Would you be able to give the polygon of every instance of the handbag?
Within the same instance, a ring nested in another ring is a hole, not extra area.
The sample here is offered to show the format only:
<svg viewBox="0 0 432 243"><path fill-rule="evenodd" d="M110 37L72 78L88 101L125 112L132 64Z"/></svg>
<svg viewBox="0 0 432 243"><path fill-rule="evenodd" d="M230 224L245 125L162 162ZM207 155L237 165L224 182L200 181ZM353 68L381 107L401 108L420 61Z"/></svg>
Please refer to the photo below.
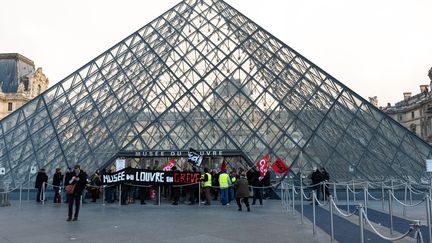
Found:
<svg viewBox="0 0 432 243"><path fill-rule="evenodd" d="M66 193L68 194L72 194L74 193L75 185L76 184L69 184L71 185L67 185L65 188Z"/></svg>

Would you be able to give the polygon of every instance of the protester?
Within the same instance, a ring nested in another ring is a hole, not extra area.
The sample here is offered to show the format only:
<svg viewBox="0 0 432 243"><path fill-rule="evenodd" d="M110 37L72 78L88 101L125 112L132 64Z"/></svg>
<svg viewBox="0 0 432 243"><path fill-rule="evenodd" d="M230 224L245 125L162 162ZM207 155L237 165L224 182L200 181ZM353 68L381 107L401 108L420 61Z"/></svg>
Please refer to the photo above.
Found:
<svg viewBox="0 0 432 243"><path fill-rule="evenodd" d="M69 185L74 185L74 189L73 189L72 193L67 195L68 199L68 216L67 221L77 221L78 219L79 212L80 206L80 200L82 193L85 188L87 181L87 174L83 171L80 169L80 165L75 165L73 172L72 178L69 181ZM73 219L72 220L73 209L73 205L75 202L75 211Z"/></svg>
<svg viewBox="0 0 432 243"><path fill-rule="evenodd" d="M53 183L52 181L54 193L54 203L61 203L60 188L62 184L63 180L63 176L61 172L61 168L56 168L55 173L53 177Z"/></svg>
<svg viewBox="0 0 432 243"><path fill-rule="evenodd" d="M312 189L316 193L316 197L319 201L320 199L320 190L321 192L320 184L322 180L322 177L320 171L316 168L314 168L314 169L310 177L311 177Z"/></svg>
<svg viewBox="0 0 432 243"><path fill-rule="evenodd" d="M208 168L204 168L204 174L205 172L203 179L202 178L203 183L203 187L205 192L205 201L206 199L205 205L211 205L211 199L210 190L212 186L212 176L209 172Z"/></svg>
<svg viewBox="0 0 432 243"><path fill-rule="evenodd" d="M238 206L238 211L242 211L241 200L243 200L243 202L247 208L248 213L250 210L249 201L248 203L249 192L248 179L247 181L246 174L243 172L241 172L240 178L235 182L234 186L236 193L235 195L237 204Z"/></svg>
<svg viewBox="0 0 432 243"><path fill-rule="evenodd" d="M68 167L65 174L64 178L63 187L64 189L68 184L69 186L69 181L70 181L73 175L73 171L72 168ZM64 199L64 203L68 203L68 198L67 195Z"/></svg>
<svg viewBox="0 0 432 243"><path fill-rule="evenodd" d="M48 176L47 176L44 168L41 168L36 177L35 186L38 190L37 194L36 201L39 202L43 201L45 198L44 191L45 191L47 186Z"/></svg>
<svg viewBox="0 0 432 243"><path fill-rule="evenodd" d="M96 201L99 197L100 191L100 187L102 184L100 176L100 174L99 170L97 170L94 175L91 181L90 194L91 192L92 202L96 202Z"/></svg>
<svg viewBox="0 0 432 243"><path fill-rule="evenodd" d="M232 184L229 176L226 171L227 170L222 170L219 176L220 198L222 205L229 205L228 200L228 189L231 185Z"/></svg>
<svg viewBox="0 0 432 243"><path fill-rule="evenodd" d="M229 200L227 201L232 202L230 201L234 200L235 196L235 189L234 187L230 187L229 190ZM230 176L231 183L234 185L237 179L237 178L236 174L234 170L231 171L229 176Z"/></svg>
<svg viewBox="0 0 432 243"><path fill-rule="evenodd" d="M173 186L172 189L172 196L171 194L173 201L172 205L178 205L178 204L180 197L180 187L178 186ZM178 171L177 167L175 165L173 168L172 166L172 171Z"/></svg>
<svg viewBox="0 0 432 243"><path fill-rule="evenodd" d="M320 174L321 172L321 181L323 182L322 187L322 194L326 196L325 197L327 200L331 194L330 194L328 186L326 183L328 182L330 178L329 174L324 167L321 167Z"/></svg>
<svg viewBox="0 0 432 243"><path fill-rule="evenodd" d="M261 180L260 179L260 173L261 172L257 171L255 172L254 172L252 181L253 191L253 200L252 205L255 205L256 200L258 199L260 203L260 205L263 205L262 201L262 187L263 185Z"/></svg>
<svg viewBox="0 0 432 243"><path fill-rule="evenodd" d="M189 197L190 201L189 205L193 205L197 202L196 201L198 189L198 184L192 184L194 185L190 185L188 189L189 189ZM193 167L192 170L192 172L197 172L197 168L195 167Z"/></svg>

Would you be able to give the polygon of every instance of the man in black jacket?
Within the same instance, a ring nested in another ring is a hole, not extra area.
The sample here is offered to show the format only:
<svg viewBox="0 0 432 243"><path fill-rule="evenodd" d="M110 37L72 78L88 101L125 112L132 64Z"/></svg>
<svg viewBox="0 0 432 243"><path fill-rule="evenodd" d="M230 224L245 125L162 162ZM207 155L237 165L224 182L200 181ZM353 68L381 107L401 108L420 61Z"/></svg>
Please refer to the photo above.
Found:
<svg viewBox="0 0 432 243"><path fill-rule="evenodd" d="M41 202L41 200L44 200L44 192L47 186L48 176L47 176L44 168L41 168L36 177L35 188L37 188L38 189L36 201L39 202ZM43 184L46 187L44 188L43 189Z"/></svg>
<svg viewBox="0 0 432 243"><path fill-rule="evenodd" d="M85 188L87 181L87 174L83 171L80 169L80 165L75 165L74 170L72 176L72 178L68 181L69 185L75 185L75 187L72 194L67 194L68 200L68 207L69 205L68 216L67 221L77 221L80 207L80 201L82 193ZM75 203L75 212L74 217L72 220L73 207L74 201Z"/></svg>
<svg viewBox="0 0 432 243"><path fill-rule="evenodd" d="M63 175L61 173L61 168L56 168L55 175L54 173L53 180L53 189L55 194L54 197L54 203L61 203L60 191L60 187L62 183L63 179Z"/></svg>

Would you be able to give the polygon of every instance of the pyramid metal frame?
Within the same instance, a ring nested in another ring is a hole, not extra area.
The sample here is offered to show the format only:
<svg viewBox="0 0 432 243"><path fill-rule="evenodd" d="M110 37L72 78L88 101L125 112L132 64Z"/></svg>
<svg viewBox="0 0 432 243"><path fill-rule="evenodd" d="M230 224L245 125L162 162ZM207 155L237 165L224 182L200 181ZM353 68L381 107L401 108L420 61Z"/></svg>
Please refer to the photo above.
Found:
<svg viewBox="0 0 432 243"><path fill-rule="evenodd" d="M426 179L425 159L431 157L432 147L358 95L343 84L233 8L222 0L184 0L126 38L11 114L0 121L0 167L6 167L6 175L0 175L0 180L19 183L29 176L31 166L44 167L50 172L56 167L66 167L79 162L85 170L92 171L105 167L115 156L118 151L131 150L204 149L241 149L251 162L268 152L283 158L292 168L291 174L310 171L312 167L325 166L335 180L358 178L373 181L392 179L417 181Z"/></svg>

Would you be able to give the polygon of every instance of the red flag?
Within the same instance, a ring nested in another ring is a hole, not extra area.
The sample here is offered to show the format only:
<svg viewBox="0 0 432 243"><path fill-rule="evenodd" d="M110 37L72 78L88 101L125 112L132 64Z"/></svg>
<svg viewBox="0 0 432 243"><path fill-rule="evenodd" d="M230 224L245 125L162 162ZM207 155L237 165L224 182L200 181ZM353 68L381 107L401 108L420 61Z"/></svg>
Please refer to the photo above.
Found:
<svg viewBox="0 0 432 243"><path fill-rule="evenodd" d="M289 169L289 168L284 162L281 158L277 157L277 159L273 162L272 167L274 170L276 172L280 174L284 173L290 170Z"/></svg>
<svg viewBox="0 0 432 243"><path fill-rule="evenodd" d="M221 171L225 170L227 166L227 163L223 160L221 165L220 170Z"/></svg>
<svg viewBox="0 0 432 243"><path fill-rule="evenodd" d="M174 160L172 159L164 165L162 169L164 171L171 171L172 167L174 167Z"/></svg>
<svg viewBox="0 0 432 243"><path fill-rule="evenodd" d="M256 164L257 164L257 168L260 173L259 181L260 180L262 180L266 174L268 169L268 166L269 154L267 154L259 160Z"/></svg>

